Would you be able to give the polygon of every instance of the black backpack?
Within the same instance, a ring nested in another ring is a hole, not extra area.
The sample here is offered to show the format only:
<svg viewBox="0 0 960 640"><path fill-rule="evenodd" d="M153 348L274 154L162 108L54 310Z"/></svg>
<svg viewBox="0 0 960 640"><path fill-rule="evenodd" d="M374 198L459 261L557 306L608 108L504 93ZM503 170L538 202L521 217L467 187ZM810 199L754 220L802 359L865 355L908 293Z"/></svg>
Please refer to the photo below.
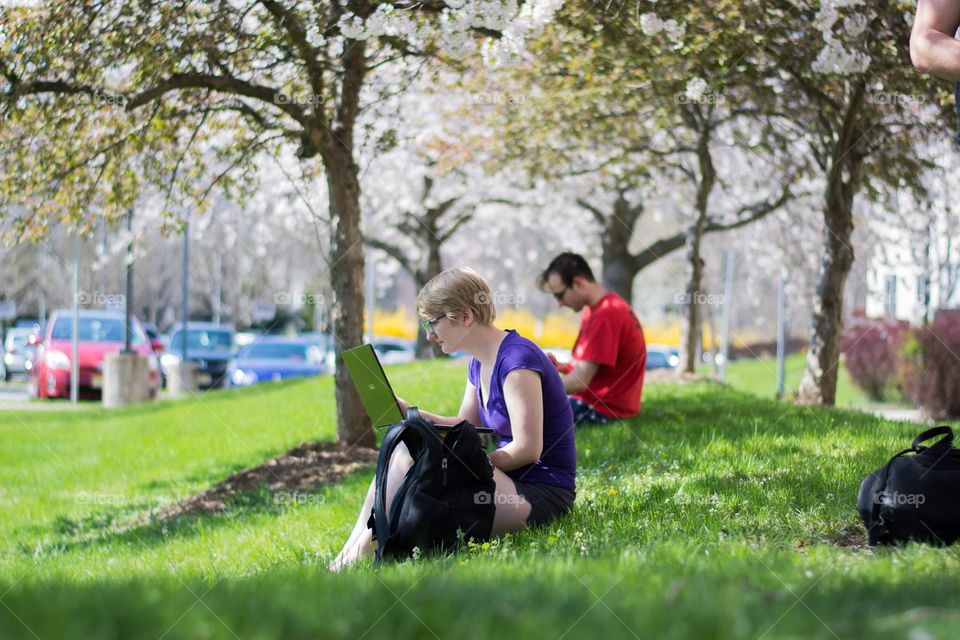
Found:
<svg viewBox="0 0 960 640"><path fill-rule="evenodd" d="M495 507L493 501L495 484L492 465L485 451L480 437L473 425L465 421L439 432L433 423L422 418L415 407L410 407L406 421L390 426L380 449L376 471L374 508L368 523L377 542L376 560L379 564L385 557L402 558L412 556L416 547L422 552L439 550L450 551L466 540L484 541L490 538ZM414 462L398 488L389 513L385 509L387 469L391 455L401 442L406 445Z"/></svg>
<svg viewBox="0 0 960 640"><path fill-rule="evenodd" d="M857 505L871 545L904 542L912 540L947 545L960 538L960 451L952 446L954 435L950 426L940 426L925 431L914 439L910 448L896 454L886 465L867 476L860 485ZM930 447L921 444L939 436L945 436Z"/></svg>

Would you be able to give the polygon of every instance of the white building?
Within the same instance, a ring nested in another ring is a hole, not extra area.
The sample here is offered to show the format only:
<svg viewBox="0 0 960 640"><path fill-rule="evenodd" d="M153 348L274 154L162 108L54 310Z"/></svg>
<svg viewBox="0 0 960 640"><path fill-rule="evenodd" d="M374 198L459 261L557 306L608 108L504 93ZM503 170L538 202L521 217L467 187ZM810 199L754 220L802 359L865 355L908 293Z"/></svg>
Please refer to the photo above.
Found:
<svg viewBox="0 0 960 640"><path fill-rule="evenodd" d="M898 223L875 222L870 226L879 241L870 258L867 274L868 293L866 300L866 313L868 317L881 317L894 318L918 324L931 320L938 309L960 308L960 190L956 189L960 180L950 185L945 177L929 187L932 202L919 211L914 198L898 193L896 200ZM915 216L907 214L912 210L917 212Z"/></svg>

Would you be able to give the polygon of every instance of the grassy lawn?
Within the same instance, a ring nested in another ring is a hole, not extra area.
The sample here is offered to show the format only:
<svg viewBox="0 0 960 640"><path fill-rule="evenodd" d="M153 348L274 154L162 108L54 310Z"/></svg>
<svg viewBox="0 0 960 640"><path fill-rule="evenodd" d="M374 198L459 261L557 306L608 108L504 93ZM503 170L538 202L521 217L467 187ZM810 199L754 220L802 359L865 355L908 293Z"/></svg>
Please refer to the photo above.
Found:
<svg viewBox="0 0 960 640"><path fill-rule="evenodd" d="M347 534L373 470L360 473L337 486L282 504L260 494L222 514L162 523L148 517L152 511L307 439L334 439L332 380L326 378L209 394L199 401L168 402L122 411L0 413L0 638L488 638L492 637L759 638L954 638L960 621L960 548L865 549L854 502L861 478L907 444L920 428L858 413L781 404L713 384L651 384L646 391L643 415L629 422L578 431L578 497L574 513L551 526L510 535L460 555L329 575L324 568ZM434 411L454 413L462 392L464 365L457 363L420 363L388 370L399 394Z"/></svg>
<svg viewBox="0 0 960 640"><path fill-rule="evenodd" d="M734 388L764 398L774 398L776 393L776 383L777 363L775 358L732 360L727 370L727 383ZM885 403L878 403L872 400L852 382L845 366L841 362L838 372L837 396L836 403L839 407L869 408L883 406L891 406L913 408L911 404L899 398L889 398ZM785 397L790 398L797 390L801 381L805 360L805 354L792 354L785 359ZM712 373L712 370L704 369L704 373Z"/></svg>

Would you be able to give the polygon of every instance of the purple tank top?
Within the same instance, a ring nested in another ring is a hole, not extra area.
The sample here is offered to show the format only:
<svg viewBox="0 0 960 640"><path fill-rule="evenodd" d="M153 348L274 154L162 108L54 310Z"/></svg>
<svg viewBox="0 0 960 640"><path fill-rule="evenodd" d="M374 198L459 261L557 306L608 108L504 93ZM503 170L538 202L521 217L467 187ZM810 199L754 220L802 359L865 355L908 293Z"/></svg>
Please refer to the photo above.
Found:
<svg viewBox="0 0 960 640"><path fill-rule="evenodd" d="M548 484L571 490L575 490L576 453L572 411L560 377L552 363L539 347L513 330L508 330L508 334L500 345L489 386L489 397L485 406L480 379L480 362L474 358L468 365L468 379L476 387L482 425L496 430L500 448L514 440L503 392L503 384L508 374L517 369L529 369L540 374L544 411L543 451L539 460L530 465L506 472L512 479L524 482Z"/></svg>

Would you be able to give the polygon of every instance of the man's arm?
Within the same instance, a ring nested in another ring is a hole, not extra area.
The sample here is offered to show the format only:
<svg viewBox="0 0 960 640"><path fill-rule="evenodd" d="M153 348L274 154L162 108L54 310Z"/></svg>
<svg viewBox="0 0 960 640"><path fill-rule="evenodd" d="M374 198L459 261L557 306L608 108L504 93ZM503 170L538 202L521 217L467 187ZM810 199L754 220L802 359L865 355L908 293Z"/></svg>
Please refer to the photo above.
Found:
<svg viewBox="0 0 960 640"><path fill-rule="evenodd" d="M580 360L575 362L572 370L562 377L564 389L567 394L580 393L586 390L588 385L599 369L599 365L593 362L584 360Z"/></svg>
<svg viewBox="0 0 960 640"><path fill-rule="evenodd" d="M921 71L951 81L960 82L960 42L954 38L960 25L960 3L955 0L919 0L918 7L910 39L910 55L914 66Z"/></svg>

